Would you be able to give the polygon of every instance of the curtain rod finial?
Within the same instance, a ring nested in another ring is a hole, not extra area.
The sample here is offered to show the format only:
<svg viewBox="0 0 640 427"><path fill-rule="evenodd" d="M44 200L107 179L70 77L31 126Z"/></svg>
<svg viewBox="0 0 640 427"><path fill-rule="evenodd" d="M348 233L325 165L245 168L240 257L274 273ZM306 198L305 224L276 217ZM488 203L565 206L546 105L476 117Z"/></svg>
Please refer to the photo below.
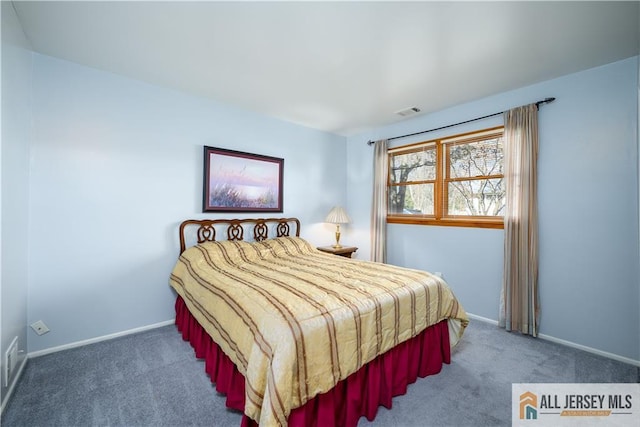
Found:
<svg viewBox="0 0 640 427"><path fill-rule="evenodd" d="M539 101L535 103L537 109L539 109L539 108L541 105L553 102L557 98L553 97L548 97L543 100Z"/></svg>
<svg viewBox="0 0 640 427"><path fill-rule="evenodd" d="M535 104L538 105L540 105L553 102L557 98L553 97L548 97L541 101L539 101Z"/></svg>
<svg viewBox="0 0 640 427"><path fill-rule="evenodd" d="M370 140L367 142L367 145L371 146L371 145L375 143L374 141Z"/></svg>

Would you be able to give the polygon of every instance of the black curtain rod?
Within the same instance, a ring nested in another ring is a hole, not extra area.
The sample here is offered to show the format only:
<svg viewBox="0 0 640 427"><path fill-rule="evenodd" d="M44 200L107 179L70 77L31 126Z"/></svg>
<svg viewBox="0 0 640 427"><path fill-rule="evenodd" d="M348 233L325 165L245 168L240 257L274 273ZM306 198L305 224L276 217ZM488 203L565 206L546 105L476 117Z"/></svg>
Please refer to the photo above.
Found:
<svg viewBox="0 0 640 427"><path fill-rule="evenodd" d="M392 140L399 139L439 130L460 125L475 121L481 120L487 118L499 115L504 113L505 111L499 112L472 119L440 127L423 131L413 133L404 135L387 138L388 141ZM557 98L553 97L549 97L535 103L538 109L540 105L553 102ZM369 140L366 144L371 145L375 143L375 141Z"/></svg>

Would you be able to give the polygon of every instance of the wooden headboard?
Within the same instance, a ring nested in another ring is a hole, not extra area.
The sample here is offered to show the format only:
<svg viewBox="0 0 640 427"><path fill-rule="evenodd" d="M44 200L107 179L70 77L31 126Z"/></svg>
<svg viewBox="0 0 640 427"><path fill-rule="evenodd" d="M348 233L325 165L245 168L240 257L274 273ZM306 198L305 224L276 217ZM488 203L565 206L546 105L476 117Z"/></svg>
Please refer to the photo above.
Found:
<svg viewBox="0 0 640 427"><path fill-rule="evenodd" d="M251 233L251 238L255 241L260 241L274 237L282 237L291 235L291 225L295 224L295 236L299 238L300 232L300 221L296 218L259 218L257 219L216 219L186 220L181 223L179 228L180 240L180 255L186 250L189 230L196 230L195 235L198 244L208 241L215 241L218 232L223 232L227 240L244 240L245 229Z"/></svg>

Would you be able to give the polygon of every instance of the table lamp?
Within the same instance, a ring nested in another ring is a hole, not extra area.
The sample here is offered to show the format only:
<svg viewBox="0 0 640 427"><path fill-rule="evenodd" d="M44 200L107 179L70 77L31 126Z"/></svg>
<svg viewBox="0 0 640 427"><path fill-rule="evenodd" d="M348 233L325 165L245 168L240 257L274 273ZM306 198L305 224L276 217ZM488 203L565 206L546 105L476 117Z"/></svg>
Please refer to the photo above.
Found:
<svg viewBox="0 0 640 427"><path fill-rule="evenodd" d="M332 246L335 248L340 248L342 247L339 242L340 238L340 224L350 223L350 219L347 214L342 207L338 206L334 206L331 210L327 216L325 222L336 224L336 231L335 235L336 239L336 243Z"/></svg>

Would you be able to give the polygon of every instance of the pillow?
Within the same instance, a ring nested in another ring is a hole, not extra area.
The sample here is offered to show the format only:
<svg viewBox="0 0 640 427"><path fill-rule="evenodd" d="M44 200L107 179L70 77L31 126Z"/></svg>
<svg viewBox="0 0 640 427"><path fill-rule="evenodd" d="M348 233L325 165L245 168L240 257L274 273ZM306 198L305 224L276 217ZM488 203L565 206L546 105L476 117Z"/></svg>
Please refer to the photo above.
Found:
<svg viewBox="0 0 640 427"><path fill-rule="evenodd" d="M309 253L315 250L313 246L310 243L303 239L298 237L279 237L258 242L254 242L253 244L260 248L260 252L266 257L271 256L276 257L295 256Z"/></svg>
<svg viewBox="0 0 640 427"><path fill-rule="evenodd" d="M207 242L197 245L206 251L211 261L217 264L238 264L255 259L260 255L251 247L252 243L241 241L219 241Z"/></svg>

